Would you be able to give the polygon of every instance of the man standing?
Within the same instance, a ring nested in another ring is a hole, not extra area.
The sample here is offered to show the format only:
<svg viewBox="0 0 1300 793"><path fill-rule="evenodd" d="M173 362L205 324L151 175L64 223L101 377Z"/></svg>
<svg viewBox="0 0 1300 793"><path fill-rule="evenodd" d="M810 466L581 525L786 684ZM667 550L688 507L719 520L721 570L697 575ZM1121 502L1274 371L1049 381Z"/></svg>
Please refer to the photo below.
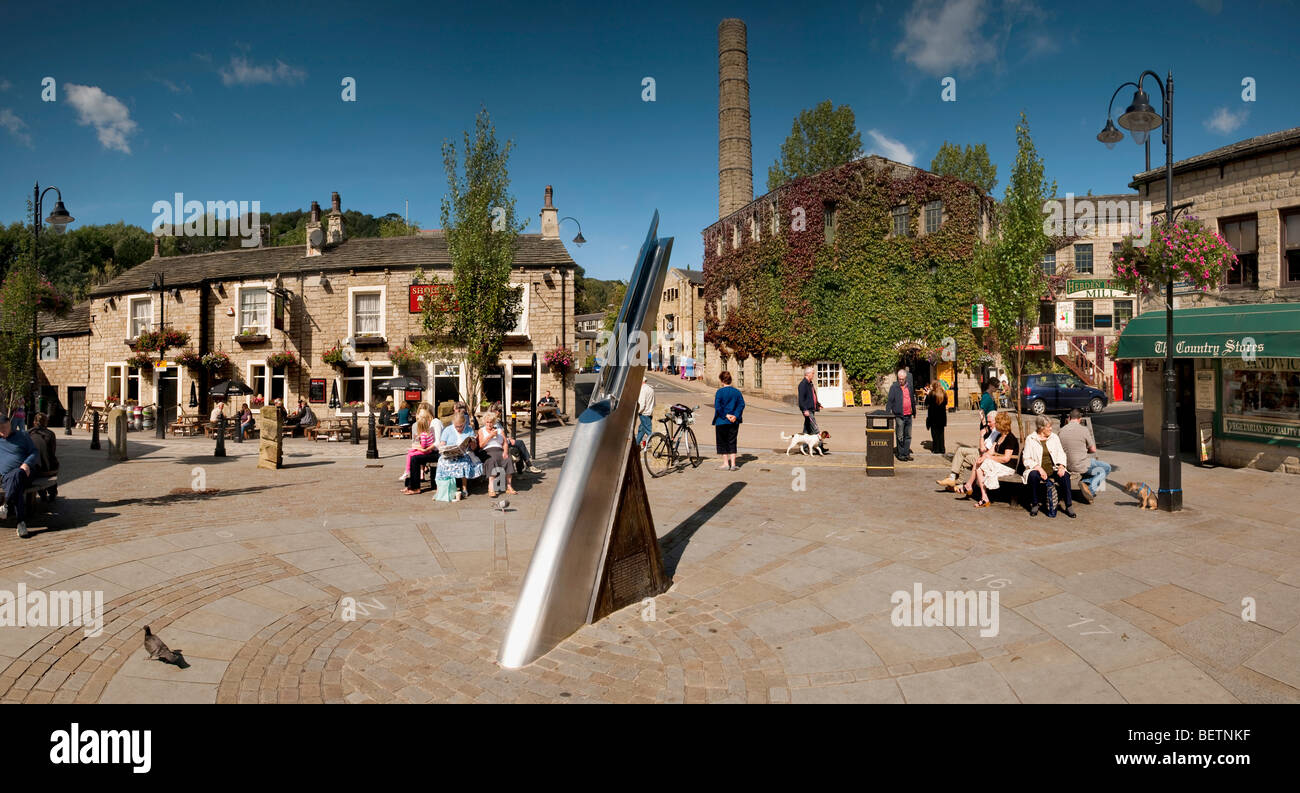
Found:
<svg viewBox="0 0 1300 793"><path fill-rule="evenodd" d="M21 539L30 536L25 521L25 491L33 475L33 471L38 462L39 455L31 440L25 432L14 429L8 415L0 412L0 484L3 488L4 504L0 506L0 520L6 519L11 508L17 520L17 534Z"/></svg>
<svg viewBox="0 0 1300 793"><path fill-rule="evenodd" d="M898 369L896 382L890 386L885 409L895 417L896 441L895 457L901 461L910 461L914 459L910 449L912 424L915 413L915 395L910 387L908 372L906 369Z"/></svg>
<svg viewBox="0 0 1300 793"><path fill-rule="evenodd" d="M822 409L817 397L813 382L815 374L815 367L807 366L804 370L804 376L798 387L798 406L804 417L803 433L811 435L821 434L814 414Z"/></svg>
<svg viewBox="0 0 1300 793"><path fill-rule="evenodd" d="M1085 503L1092 503L1097 489L1110 473L1111 465L1095 458L1097 450L1091 428L1083 424L1083 413L1077 408L1070 411L1067 425L1060 430L1059 437L1067 458L1067 471L1078 478L1081 497Z"/></svg>
<svg viewBox="0 0 1300 793"><path fill-rule="evenodd" d="M655 391L648 381L643 379L638 400L637 409L639 420L639 424L636 436L637 443L643 448L647 439L653 434L653 424L652 419L655 403Z"/></svg>

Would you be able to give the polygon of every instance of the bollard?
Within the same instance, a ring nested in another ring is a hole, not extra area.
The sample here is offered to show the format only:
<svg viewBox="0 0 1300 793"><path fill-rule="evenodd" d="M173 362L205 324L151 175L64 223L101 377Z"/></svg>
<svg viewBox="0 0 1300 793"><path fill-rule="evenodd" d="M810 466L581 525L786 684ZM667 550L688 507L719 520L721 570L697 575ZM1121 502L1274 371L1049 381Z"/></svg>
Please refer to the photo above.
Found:
<svg viewBox="0 0 1300 793"><path fill-rule="evenodd" d="M368 420L368 430L369 434L368 441L368 447L365 455L366 459L379 459L377 444L375 414L371 410Z"/></svg>
<svg viewBox="0 0 1300 793"><path fill-rule="evenodd" d="M235 418L236 425L232 440L236 443L243 443L243 438L242 427L238 418Z"/></svg>
<svg viewBox="0 0 1300 793"><path fill-rule="evenodd" d="M359 437L357 413L355 409L351 412L351 436L350 441L352 445L359 445Z"/></svg>
<svg viewBox="0 0 1300 793"><path fill-rule="evenodd" d="M91 450L98 450L101 448L99 436L99 416L98 411L92 409L92 437L90 447Z"/></svg>
<svg viewBox="0 0 1300 793"><path fill-rule="evenodd" d="M223 413L218 419L216 444L214 452L214 457L226 457L225 440L226 417Z"/></svg>
<svg viewBox="0 0 1300 793"><path fill-rule="evenodd" d="M65 420L64 425L65 431L65 435L72 436L73 421L71 411L69 410L65 412Z"/></svg>

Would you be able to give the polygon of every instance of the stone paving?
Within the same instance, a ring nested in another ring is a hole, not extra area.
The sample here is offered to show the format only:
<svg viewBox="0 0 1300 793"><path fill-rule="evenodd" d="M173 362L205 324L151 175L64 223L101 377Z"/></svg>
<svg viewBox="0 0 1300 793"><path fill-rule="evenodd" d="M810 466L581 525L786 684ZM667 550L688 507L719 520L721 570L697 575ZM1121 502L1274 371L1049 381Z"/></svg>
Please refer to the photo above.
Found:
<svg viewBox="0 0 1300 793"><path fill-rule="evenodd" d="M555 427L539 434L541 477L520 477L508 512L492 511L481 486L468 501L450 504L398 492L404 442L382 441L380 460L364 460L365 445L289 441L282 471L256 470L256 444L230 445L225 460L211 458L211 440L131 437L131 461L111 464L79 434L59 440L64 479L51 512L38 505L27 541L14 537L11 518L0 537L0 589L101 590L105 601L104 631L90 638L80 626L0 628L0 701L17 702L1202 702L1300 702L1300 523L1287 474L1184 467L1187 509L1179 515L1140 511L1119 483L1154 477L1155 460L1115 446L1102 451L1118 468L1095 505L1078 505L1079 519L1047 518L1003 505L976 511L932 485L947 465L923 451L892 478L864 477L860 437L840 439L827 459L787 457L777 448L754 448L736 473L717 470L715 460L647 482L673 586L648 610L636 604L582 630L526 670L501 670L494 661L571 429ZM982 638L977 627L894 627L890 594L919 584L928 590L998 589L1001 604L999 634ZM185 670L147 659L141 641L146 623L192 664ZM1240 617L1245 596L1258 603L1254 622ZM700 433L705 453L713 451L706 424ZM344 619L346 603L355 603L355 620Z"/></svg>

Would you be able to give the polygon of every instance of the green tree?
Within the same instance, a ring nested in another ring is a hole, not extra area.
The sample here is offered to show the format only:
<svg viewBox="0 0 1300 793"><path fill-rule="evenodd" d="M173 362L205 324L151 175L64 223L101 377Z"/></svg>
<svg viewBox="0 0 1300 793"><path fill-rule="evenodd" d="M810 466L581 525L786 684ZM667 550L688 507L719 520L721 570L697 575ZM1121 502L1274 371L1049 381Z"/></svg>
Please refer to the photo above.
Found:
<svg viewBox="0 0 1300 793"><path fill-rule="evenodd" d="M983 143L973 146L968 145L964 147L945 141L932 161L930 171L940 175L952 176L977 185L986 193L991 194L997 183L997 166L990 161L986 147Z"/></svg>
<svg viewBox="0 0 1300 793"><path fill-rule="evenodd" d="M792 131L781 147L781 156L769 169L767 186L769 191L794 180L858 159L862 154L861 134L856 129L853 111L847 104L835 108L829 99L808 110L801 111L792 124Z"/></svg>
<svg viewBox="0 0 1300 793"><path fill-rule="evenodd" d="M622 281L614 281L608 293L608 302L603 308L605 315L602 328L608 332L613 330L626 295L627 283Z"/></svg>
<svg viewBox="0 0 1300 793"><path fill-rule="evenodd" d="M1010 181L998 210L998 237L992 245L982 246L978 254L984 302L989 308L991 327L1003 356L1004 366L1010 356L1015 396L1020 393L1025 357L1024 346L1038 319L1040 301L1047 287L1040 259L1051 243L1043 229L1043 203L1055 195L1056 183L1047 181L1044 175L1044 164L1031 138L1027 116L1022 112L1016 127L1018 150ZM1024 437L1023 417L1019 428L1020 438Z"/></svg>
<svg viewBox="0 0 1300 793"><path fill-rule="evenodd" d="M452 266L451 288L455 303L427 299L421 321L441 353L448 353L451 345L463 351L469 400L478 401L484 370L496 365L508 331L516 325L522 305L522 294L509 285L518 235L526 225L515 214L515 199L509 192L508 158L514 143L499 144L489 114L484 107L476 116L474 133L464 132L463 163L458 157L454 143L445 140L441 149L449 188L441 203L441 218Z"/></svg>
<svg viewBox="0 0 1300 793"><path fill-rule="evenodd" d="M16 239L16 256L0 285L0 410L8 414L28 392L31 370L35 353L31 331L37 304L38 274L33 260L31 242L31 226L27 225L27 233ZM30 199L27 203L29 218L33 212Z"/></svg>
<svg viewBox="0 0 1300 793"><path fill-rule="evenodd" d="M408 223L395 213L391 213L380 220L378 237L393 237L414 236L420 231L418 223Z"/></svg>

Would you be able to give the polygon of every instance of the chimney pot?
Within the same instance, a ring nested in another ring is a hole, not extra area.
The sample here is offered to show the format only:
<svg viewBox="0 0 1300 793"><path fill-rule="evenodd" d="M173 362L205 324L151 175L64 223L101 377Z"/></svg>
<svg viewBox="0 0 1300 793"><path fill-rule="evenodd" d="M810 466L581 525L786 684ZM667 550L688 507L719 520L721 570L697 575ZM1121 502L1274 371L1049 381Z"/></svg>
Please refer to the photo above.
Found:
<svg viewBox="0 0 1300 793"><path fill-rule="evenodd" d="M332 192L332 196L331 200L332 204L332 211L337 213L341 211L341 200L338 192Z"/></svg>
<svg viewBox="0 0 1300 793"><path fill-rule="evenodd" d="M310 222L316 223L320 222L321 213L319 205L317 201L312 201L310 211Z"/></svg>
<svg viewBox="0 0 1300 793"><path fill-rule="evenodd" d="M547 185L545 189L545 196L544 207L552 207L553 189L551 185Z"/></svg>
<svg viewBox="0 0 1300 793"><path fill-rule="evenodd" d="M153 258L160 258L160 237L155 235L154 239L154 243Z"/></svg>

